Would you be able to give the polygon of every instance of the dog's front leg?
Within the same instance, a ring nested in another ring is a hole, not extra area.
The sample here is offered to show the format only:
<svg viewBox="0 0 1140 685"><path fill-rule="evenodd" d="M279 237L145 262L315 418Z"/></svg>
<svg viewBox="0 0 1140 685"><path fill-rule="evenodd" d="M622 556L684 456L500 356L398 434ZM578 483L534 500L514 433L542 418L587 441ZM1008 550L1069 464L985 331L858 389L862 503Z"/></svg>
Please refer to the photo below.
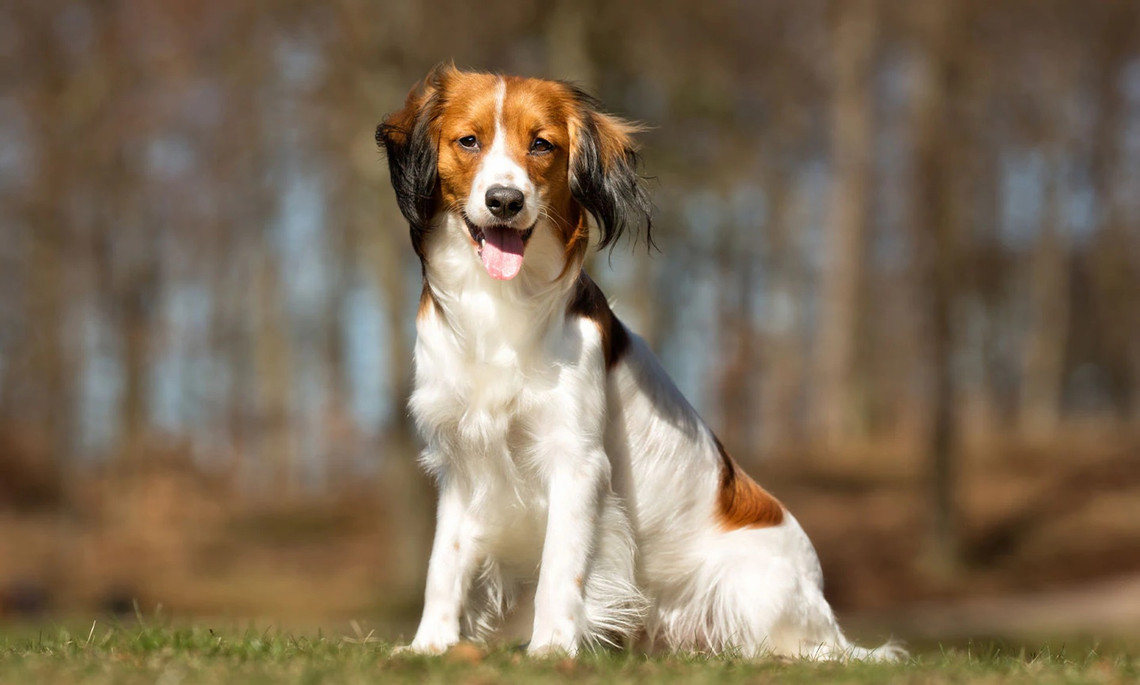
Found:
<svg viewBox="0 0 1140 685"><path fill-rule="evenodd" d="M598 526L600 493L609 480L609 464L604 452L598 449L584 455L564 454L563 462L556 465L550 476L548 490L548 518L538 584L535 597L535 622L529 652L539 654L562 651L572 655L576 653L585 628L584 589L592 552L596 544Z"/></svg>
<svg viewBox="0 0 1140 685"><path fill-rule="evenodd" d="M534 654L560 651L575 655L586 630L585 601L584 593L594 551L597 545L602 496L610 489L611 464L604 450L603 439L606 413L605 366L600 334L592 322L583 319L579 324L582 335L581 356L576 364L566 366L557 388L551 398L535 416L543 434L540 454L547 477L547 523L535 601L535 620L529 651Z"/></svg>
<svg viewBox="0 0 1140 685"><path fill-rule="evenodd" d="M410 651L426 653L441 653L460 639L459 627L463 601L466 595L475 564L476 557L472 524L468 516L466 499L458 486L450 482L446 475L441 478L436 530L428 569L424 608L420 624L414 639L410 646Z"/></svg>

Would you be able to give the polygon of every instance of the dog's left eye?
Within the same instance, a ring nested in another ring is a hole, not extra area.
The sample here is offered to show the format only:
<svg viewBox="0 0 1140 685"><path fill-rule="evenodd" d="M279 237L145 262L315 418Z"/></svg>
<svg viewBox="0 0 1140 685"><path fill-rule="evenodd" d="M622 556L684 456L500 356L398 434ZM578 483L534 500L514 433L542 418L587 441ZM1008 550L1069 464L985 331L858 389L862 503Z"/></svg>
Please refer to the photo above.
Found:
<svg viewBox="0 0 1140 685"><path fill-rule="evenodd" d="M545 139L536 137L529 148L531 153L539 154L549 152L554 148L553 144L546 140Z"/></svg>

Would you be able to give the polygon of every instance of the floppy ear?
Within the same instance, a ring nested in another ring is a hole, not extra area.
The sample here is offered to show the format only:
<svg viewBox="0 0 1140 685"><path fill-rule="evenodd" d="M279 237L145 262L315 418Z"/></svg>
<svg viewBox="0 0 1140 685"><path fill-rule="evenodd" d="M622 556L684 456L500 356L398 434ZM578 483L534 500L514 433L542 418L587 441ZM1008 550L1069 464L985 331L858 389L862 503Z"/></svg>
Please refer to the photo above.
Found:
<svg viewBox="0 0 1140 685"><path fill-rule="evenodd" d="M384 148L389 166L391 180L400 210L409 223L412 242L417 255L422 256L422 243L431 219L437 185L437 134L434 129L438 98L445 72L445 67L436 67L423 81L412 88L408 95L403 109L387 116L376 130L377 144Z"/></svg>
<svg viewBox="0 0 1140 685"><path fill-rule="evenodd" d="M574 198L597 222L601 230L600 250L609 245L627 229L632 228L636 233L644 223L647 244L652 246L651 225L651 204L638 171L638 156L631 136L639 130L638 126L602 112L596 99L572 87L578 109L577 116L572 118L570 130L570 188Z"/></svg>

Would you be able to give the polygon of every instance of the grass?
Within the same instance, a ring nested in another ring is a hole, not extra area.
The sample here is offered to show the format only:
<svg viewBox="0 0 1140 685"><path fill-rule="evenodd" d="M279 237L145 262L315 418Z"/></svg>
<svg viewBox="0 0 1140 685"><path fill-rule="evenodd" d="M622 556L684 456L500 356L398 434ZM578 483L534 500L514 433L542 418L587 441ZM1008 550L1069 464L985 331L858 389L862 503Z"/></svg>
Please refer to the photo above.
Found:
<svg viewBox="0 0 1140 685"><path fill-rule="evenodd" d="M557 683L648 682L673 683L950 683L973 682L1079 683L1123 683L1140 681L1140 654L1127 648L1102 650L1048 647L1035 651L1009 651L995 643L922 651L904 663L886 665L865 663L827 664L773 660L750 662L738 659L682 655L651 657L630 653L588 654L577 659L528 659L519 648L501 648L486 652L467 644L442 657L392 656L392 646L368 636L353 638L325 634L295 635L274 627L264 630L124 623L109 625L94 622L88 630L73 631L58 627L30 632L26 628L0 633L0 683L156 683L163 685L227 682L252 683Z"/></svg>

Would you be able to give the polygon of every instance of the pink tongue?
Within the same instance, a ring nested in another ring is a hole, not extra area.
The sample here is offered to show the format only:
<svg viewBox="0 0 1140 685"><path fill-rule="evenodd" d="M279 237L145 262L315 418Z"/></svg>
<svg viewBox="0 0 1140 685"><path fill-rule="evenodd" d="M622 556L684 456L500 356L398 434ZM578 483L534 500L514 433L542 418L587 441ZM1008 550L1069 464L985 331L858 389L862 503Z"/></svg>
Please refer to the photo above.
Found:
<svg viewBox="0 0 1140 685"><path fill-rule="evenodd" d="M524 246L521 233L513 229L502 227L488 227L483 229L485 240L481 253L481 258L485 268L492 277L499 280L508 280L514 278L520 271L523 260Z"/></svg>

